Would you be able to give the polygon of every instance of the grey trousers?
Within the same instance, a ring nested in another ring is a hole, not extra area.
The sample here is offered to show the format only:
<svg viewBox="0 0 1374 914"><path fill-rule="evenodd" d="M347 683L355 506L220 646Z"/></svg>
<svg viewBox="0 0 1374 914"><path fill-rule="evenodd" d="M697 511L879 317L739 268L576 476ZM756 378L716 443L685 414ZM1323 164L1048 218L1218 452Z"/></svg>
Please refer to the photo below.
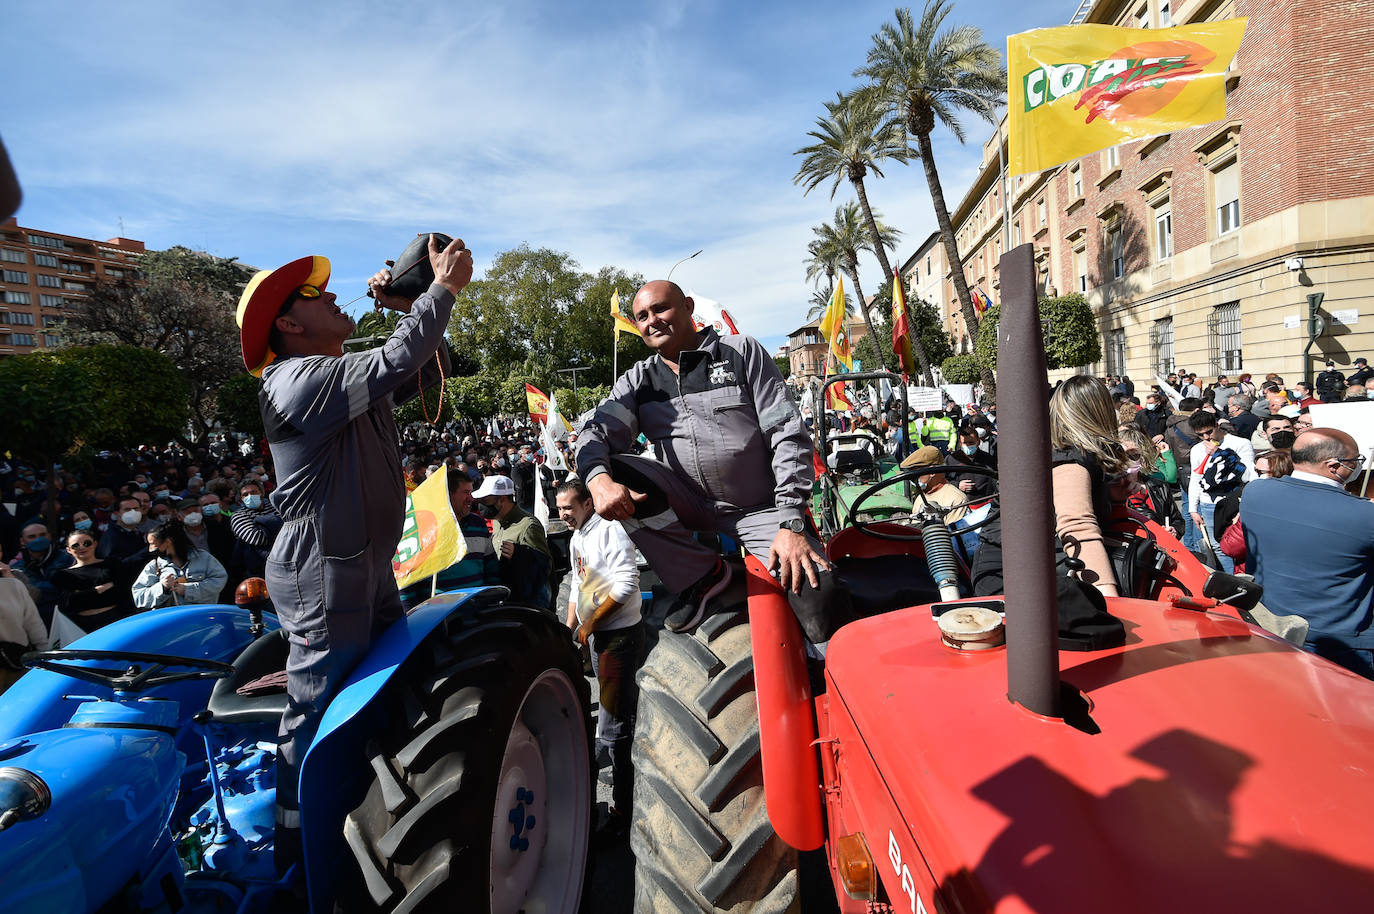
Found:
<svg viewBox="0 0 1374 914"><path fill-rule="evenodd" d="M278 812L277 859L288 861L299 852L299 763L312 742L324 710L349 673L366 654L376 636L403 614L391 564L396 544L372 542L356 555L343 557L325 556L320 545L318 517L284 523L266 567L268 588L289 642L287 669L287 705L279 730L277 802Z"/></svg>
<svg viewBox="0 0 1374 914"><path fill-rule="evenodd" d="M680 594L712 570L720 554L696 540L695 532L722 532L741 542L745 549L766 564L770 548L786 515L773 505L747 509L711 500L692 484L680 478L667 466L646 458L616 454L611 459L611 475L617 482L650 496L637 507L634 517L621 522L627 533L668 589ZM820 587L814 588L804 579L800 593L787 592L788 600L808 639L817 644L828 640L834 631L853 618L848 591L829 570L818 573ZM823 556L824 549L812 528L805 535L812 549Z"/></svg>

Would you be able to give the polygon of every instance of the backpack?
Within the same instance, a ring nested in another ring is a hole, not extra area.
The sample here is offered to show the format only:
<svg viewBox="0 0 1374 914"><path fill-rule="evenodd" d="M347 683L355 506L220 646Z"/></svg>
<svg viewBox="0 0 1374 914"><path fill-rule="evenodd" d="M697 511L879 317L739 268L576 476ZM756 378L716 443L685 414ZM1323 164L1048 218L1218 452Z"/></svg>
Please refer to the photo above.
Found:
<svg viewBox="0 0 1374 914"><path fill-rule="evenodd" d="M1200 489L1207 495L1215 497L1232 492L1242 484L1245 471L1245 466L1236 452L1229 448L1219 448L1208 459L1200 480Z"/></svg>

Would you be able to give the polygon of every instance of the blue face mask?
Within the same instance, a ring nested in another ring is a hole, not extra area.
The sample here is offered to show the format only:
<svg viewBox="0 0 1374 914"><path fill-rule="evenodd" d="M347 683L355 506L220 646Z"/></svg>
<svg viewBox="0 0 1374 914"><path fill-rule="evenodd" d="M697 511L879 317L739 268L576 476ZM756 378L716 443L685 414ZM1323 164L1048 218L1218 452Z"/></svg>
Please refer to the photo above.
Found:
<svg viewBox="0 0 1374 914"><path fill-rule="evenodd" d="M260 495L254 494L243 496L242 502L244 507L250 510L260 508L262 503L262 499Z"/></svg>
<svg viewBox="0 0 1374 914"><path fill-rule="evenodd" d="M50 540L46 537L37 537L27 544L26 548L35 553L44 553L48 551L51 545Z"/></svg>
<svg viewBox="0 0 1374 914"><path fill-rule="evenodd" d="M217 516L220 512L220 506L216 504L207 504L202 507L202 513L207 517Z"/></svg>
<svg viewBox="0 0 1374 914"><path fill-rule="evenodd" d="M85 531L91 529L93 522L88 519L75 522L74 526L76 530Z"/></svg>
<svg viewBox="0 0 1374 914"><path fill-rule="evenodd" d="M980 448L976 445L962 445L961 448L964 453L971 456L977 453Z"/></svg>

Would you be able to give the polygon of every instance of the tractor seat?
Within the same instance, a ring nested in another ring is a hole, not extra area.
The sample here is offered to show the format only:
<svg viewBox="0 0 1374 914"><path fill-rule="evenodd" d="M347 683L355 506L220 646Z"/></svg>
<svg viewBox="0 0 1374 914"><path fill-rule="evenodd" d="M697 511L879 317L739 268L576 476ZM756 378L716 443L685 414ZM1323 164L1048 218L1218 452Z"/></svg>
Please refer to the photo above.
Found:
<svg viewBox="0 0 1374 914"><path fill-rule="evenodd" d="M908 555L881 555L870 557L843 556L835 558L833 563L837 577L849 588L855 615L862 618L908 607L939 602L942 597L923 559Z"/></svg>
<svg viewBox="0 0 1374 914"><path fill-rule="evenodd" d="M851 448L837 451L833 457L835 471L843 473L860 469L867 469L876 465L875 457L870 451L864 448Z"/></svg>
<svg viewBox="0 0 1374 914"><path fill-rule="evenodd" d="M279 629L260 636L235 659L233 674L216 682L207 705L217 723L240 724L274 723L279 721L288 704L285 690L256 696L245 696L237 693L238 688L265 675L284 670L286 666L289 644L284 630Z"/></svg>

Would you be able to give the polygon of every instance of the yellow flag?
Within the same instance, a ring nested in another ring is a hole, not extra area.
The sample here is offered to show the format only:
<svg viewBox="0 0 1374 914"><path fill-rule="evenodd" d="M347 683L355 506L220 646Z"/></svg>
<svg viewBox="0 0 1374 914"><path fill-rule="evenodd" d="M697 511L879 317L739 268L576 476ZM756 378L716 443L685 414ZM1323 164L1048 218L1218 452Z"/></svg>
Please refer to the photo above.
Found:
<svg viewBox="0 0 1374 914"><path fill-rule="evenodd" d="M845 370L852 371L853 365L850 343L847 331L847 318L842 276L837 277L831 300L819 325L820 332L829 342L830 349L838 361L844 365Z"/></svg>
<svg viewBox="0 0 1374 914"><path fill-rule="evenodd" d="M1123 28L1103 25L1079 25L1035 30L1008 37L1009 174L1014 175L1040 171L1126 141L1159 135L1223 120L1226 115L1225 74L1239 48L1248 19L1243 18L1156 30Z"/></svg>
<svg viewBox="0 0 1374 914"><path fill-rule="evenodd" d="M611 300L610 308L614 323L614 330L619 333L625 333L637 337L641 336L636 326L621 314L618 294L618 290L614 290Z"/></svg>
<svg viewBox="0 0 1374 914"><path fill-rule="evenodd" d="M392 562L398 588L404 588L418 581L429 578L463 558L467 550L465 538L461 535L449 500L447 479L448 467L442 466L419 486L407 495L403 533Z"/></svg>

